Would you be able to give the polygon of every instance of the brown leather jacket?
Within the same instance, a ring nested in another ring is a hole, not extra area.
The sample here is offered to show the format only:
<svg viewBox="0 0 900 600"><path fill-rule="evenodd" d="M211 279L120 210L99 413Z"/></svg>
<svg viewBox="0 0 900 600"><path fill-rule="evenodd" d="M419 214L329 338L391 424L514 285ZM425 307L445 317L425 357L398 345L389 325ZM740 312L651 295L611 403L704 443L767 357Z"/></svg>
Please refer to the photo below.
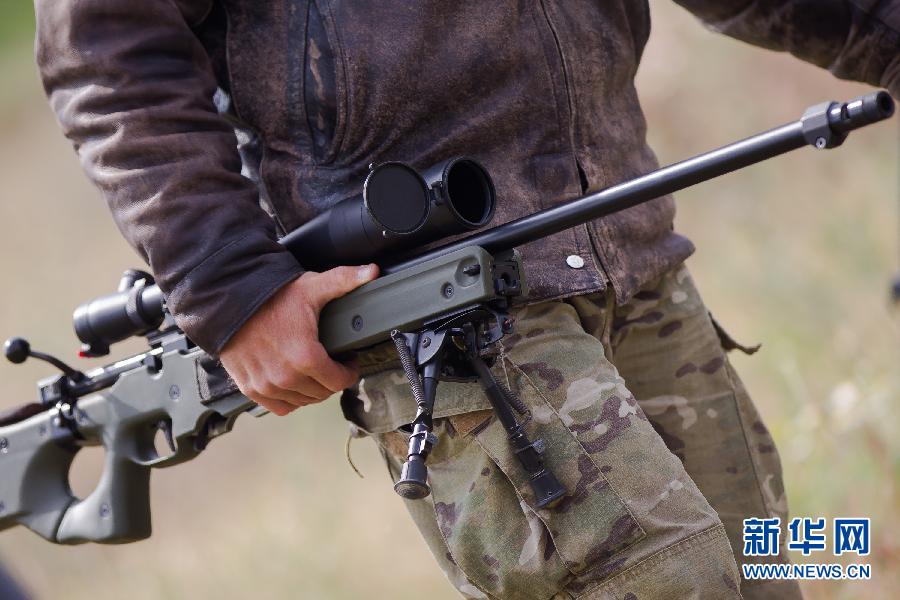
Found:
<svg viewBox="0 0 900 600"><path fill-rule="evenodd" d="M499 0L491 2L426 0L407 2L380 0L36 0L39 67L52 105L91 179L101 188L124 235L150 264L181 327L202 347L214 353L272 293L302 272L302 267L275 242L276 237L359 190L370 163L397 159L422 167L452 155L467 154L483 162L496 179L499 207L493 225L648 171L658 166L645 141L645 123L632 82L651 27L647 0ZM900 96L900 0L679 0L713 28L746 41L788 52L847 77L885 86ZM672 231L674 201L667 197L524 247L534 300L601 290L609 281L621 300L692 253L690 242ZM585 259L583 269L566 266L570 254Z"/></svg>

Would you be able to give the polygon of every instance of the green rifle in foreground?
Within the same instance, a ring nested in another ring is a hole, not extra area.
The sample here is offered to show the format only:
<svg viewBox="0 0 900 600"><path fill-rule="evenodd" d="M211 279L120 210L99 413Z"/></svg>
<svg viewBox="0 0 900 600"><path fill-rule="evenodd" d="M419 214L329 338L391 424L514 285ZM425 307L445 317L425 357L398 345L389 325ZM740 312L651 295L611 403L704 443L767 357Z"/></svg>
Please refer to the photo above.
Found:
<svg viewBox="0 0 900 600"><path fill-rule="evenodd" d="M163 295L147 274L129 270L116 293L90 302L75 311L75 326L86 356L107 354L110 344L134 335L146 335L150 348L144 353L83 374L52 357L32 351L25 339L13 338L5 344L6 357L16 364L32 357L51 362L61 373L39 382L39 401L0 414L0 529L22 524L54 543L125 543L150 536L149 476L151 467L168 467L196 457L213 438L230 431L238 415L265 413L237 390L218 362L191 343L166 312ZM417 404L417 417L406 427L410 435L408 457L395 490L405 498L422 498L429 493L426 460L435 442L431 417L439 380L479 381L507 432L516 456L527 473L539 505L551 507L567 493L543 463L544 443L527 437L528 408L493 378L489 369L499 340L514 328L507 312L512 303L525 300L526 290L517 246L808 145L823 149L839 146L851 130L891 117L895 102L883 91L845 103L825 103L811 108L797 121L598 192L391 264L382 260L382 277L327 305L320 318L321 343L335 357L393 340ZM281 240L296 256L310 256L308 248L332 248L333 256L318 253L318 268L382 258L458 232L482 227L493 213L494 189L486 172L474 161L457 157L420 174L399 163L387 163L371 170L362 198L348 200ZM97 488L83 500L73 496L67 474L79 448L100 445L106 450L105 467ZM153 441L162 432L172 452L160 456Z"/></svg>

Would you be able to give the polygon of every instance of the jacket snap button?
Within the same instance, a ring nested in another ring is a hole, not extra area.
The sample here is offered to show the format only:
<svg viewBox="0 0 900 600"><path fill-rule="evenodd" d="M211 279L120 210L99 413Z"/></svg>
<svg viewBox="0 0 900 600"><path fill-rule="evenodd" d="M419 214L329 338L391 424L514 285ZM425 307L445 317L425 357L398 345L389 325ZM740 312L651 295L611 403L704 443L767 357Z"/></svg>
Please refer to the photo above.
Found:
<svg viewBox="0 0 900 600"><path fill-rule="evenodd" d="M568 266L574 269L579 269L581 268L586 264L583 258L577 255L571 255L566 258L566 262Z"/></svg>

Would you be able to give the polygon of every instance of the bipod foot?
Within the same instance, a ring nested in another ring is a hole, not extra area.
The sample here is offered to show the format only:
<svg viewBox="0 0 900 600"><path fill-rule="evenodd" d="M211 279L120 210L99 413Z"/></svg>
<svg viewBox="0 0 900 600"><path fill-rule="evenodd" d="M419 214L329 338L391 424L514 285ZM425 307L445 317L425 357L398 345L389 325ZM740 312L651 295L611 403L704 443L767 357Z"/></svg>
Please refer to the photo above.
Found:
<svg viewBox="0 0 900 600"><path fill-rule="evenodd" d="M443 345L446 338L444 334L428 331L418 334L404 334L395 330L391 334L417 406L417 413L411 425L407 458L402 467L400 477L394 486L395 493L406 499L421 499L427 497L431 491L427 479L427 471L426 460L438 438L432 431L433 424L432 417L443 354ZM410 346L417 349L418 359L414 358ZM423 354L419 349L422 345L429 350Z"/></svg>
<svg viewBox="0 0 900 600"><path fill-rule="evenodd" d="M566 490L556 477L553 472L544 466L543 455L545 445L542 439L530 441L525 430L528 418L521 423L516 419L513 408L521 414L527 414L525 405L509 390L495 379L487 364L478 356L473 354L468 357L472 367L499 420L506 430L514 454L523 468L529 476L529 484L534 494L537 508L552 507L566 494Z"/></svg>

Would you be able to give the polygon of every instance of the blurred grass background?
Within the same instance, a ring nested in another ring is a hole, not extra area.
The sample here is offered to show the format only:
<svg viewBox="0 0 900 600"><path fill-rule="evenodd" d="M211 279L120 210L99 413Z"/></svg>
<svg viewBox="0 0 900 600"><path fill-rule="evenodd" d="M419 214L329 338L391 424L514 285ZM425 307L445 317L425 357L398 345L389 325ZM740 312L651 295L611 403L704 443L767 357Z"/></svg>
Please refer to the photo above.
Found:
<svg viewBox="0 0 900 600"><path fill-rule="evenodd" d="M689 263L712 311L739 341L764 344L758 355L732 357L780 445L794 516L871 516L873 520L873 579L868 582L819 582L804 584L808 598L834 599L894 596L900 587L900 518L897 483L900 472L900 437L897 433L900 387L900 314L888 303L887 282L898 266L898 211L900 146L896 121L856 133L841 150L828 153L800 152L679 194L678 228L696 241L699 250ZM366 477L358 480L344 459L346 429L334 401L284 419L242 419L233 432L192 463L153 474L154 537L147 541L120 547L56 547L21 529L0 534L0 558L38 598L279 598L421 597L423 590L433 599L456 597L435 565L390 486L374 446L366 440L352 444L353 458ZM0 3L0 174L4 197L0 207L0 335L26 335L36 347L75 362L76 341L71 331L70 312L80 301L112 290L121 270L140 263L117 232L100 197L84 179L44 100L31 57L33 18L29 2ZM835 80L829 74L784 55L758 50L706 31L672 2L653 0L654 32L638 77L653 145L665 164L797 117L808 104L829 98L847 99L869 88ZM1 363L0 409L32 399L35 380L49 373L39 362L17 367ZM98 473L99 450L76 462L75 489L87 493ZM809 559L832 563L830 552ZM119 354L140 348L132 343Z"/></svg>

